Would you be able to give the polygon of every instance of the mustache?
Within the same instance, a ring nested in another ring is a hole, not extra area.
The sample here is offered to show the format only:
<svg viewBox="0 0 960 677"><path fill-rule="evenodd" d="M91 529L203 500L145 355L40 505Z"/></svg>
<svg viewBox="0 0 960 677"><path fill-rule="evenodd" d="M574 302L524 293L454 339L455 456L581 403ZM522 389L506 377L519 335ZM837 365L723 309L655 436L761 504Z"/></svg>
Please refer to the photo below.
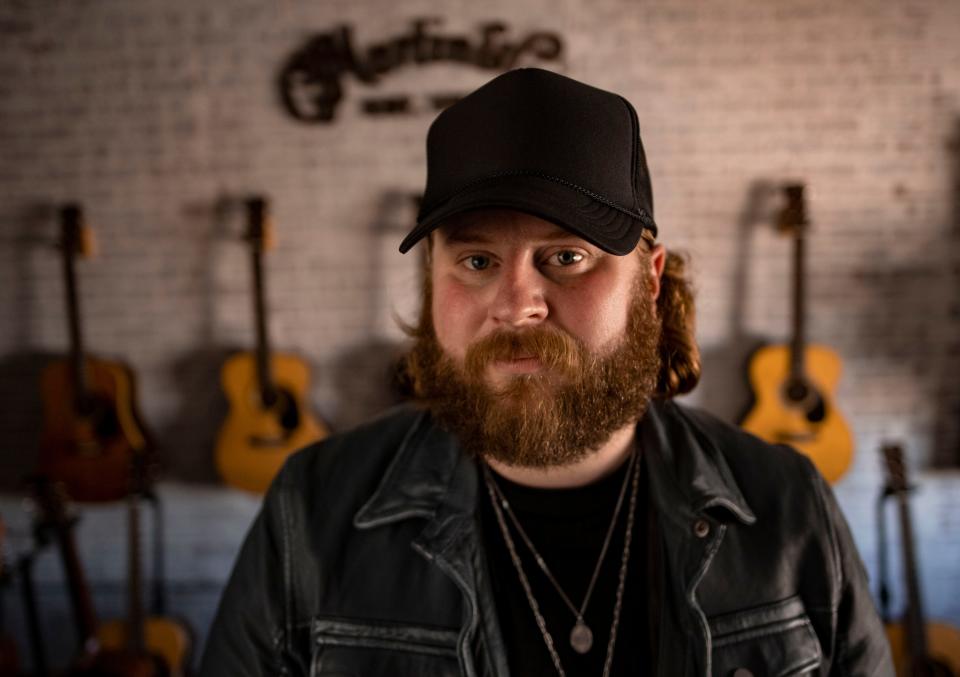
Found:
<svg viewBox="0 0 960 677"><path fill-rule="evenodd" d="M546 368L571 375L583 368L585 350L581 342L558 328L539 327L520 331L497 331L477 341L468 348L465 358L465 371L471 378L480 379L491 362L530 358L537 358Z"/></svg>

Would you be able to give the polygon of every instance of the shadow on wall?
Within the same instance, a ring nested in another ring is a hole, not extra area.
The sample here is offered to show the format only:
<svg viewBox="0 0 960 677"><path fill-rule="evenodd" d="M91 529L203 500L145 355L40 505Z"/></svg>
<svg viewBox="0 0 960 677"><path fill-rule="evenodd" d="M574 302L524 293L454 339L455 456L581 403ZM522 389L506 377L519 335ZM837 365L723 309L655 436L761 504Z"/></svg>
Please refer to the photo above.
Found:
<svg viewBox="0 0 960 677"><path fill-rule="evenodd" d="M27 351L7 354L0 362L0 440L0 491L20 490L24 476L35 471L38 461L39 441L43 426L40 376L45 366L54 360L63 358L64 354L42 351ZM12 222L17 229L12 238L14 274L8 278L17 288L8 291L15 300L12 317L4 324L4 331L10 333L9 339L14 347L30 345L35 313L41 300L35 286L35 272L32 266L34 254L39 253L45 257L58 258L57 206L50 203L31 203L24 206Z"/></svg>
<svg viewBox="0 0 960 677"><path fill-rule="evenodd" d="M30 344L34 313L38 305L38 296L34 288L35 272L32 266L34 253L38 253L51 259L62 257L58 247L61 233L57 230L58 206L51 203L31 203L24 206L12 222L17 229L11 242L14 253L13 260L14 274L11 279L17 288L10 290L15 301L13 319L5 325L5 331L11 332L12 345L25 346Z"/></svg>
<svg viewBox="0 0 960 677"><path fill-rule="evenodd" d="M193 351L175 361L171 367L173 385L180 398L180 406L168 425L159 430L157 436L157 449L163 476L189 482L220 483L214 464L214 451L217 434L228 413L228 403L221 386L220 370L227 358L237 350L225 347L209 347Z"/></svg>
<svg viewBox="0 0 960 677"><path fill-rule="evenodd" d="M956 376L960 371L960 331L955 331L952 338L948 343L945 368L940 372L940 385L936 399L938 408L935 424L934 440L935 448L933 463L935 467L960 467L960 383ZM946 147L950 160L950 187L952 192L951 219L948 235L950 251L948 255L947 288L952 290L948 308L950 324L956 329L960 328L960 119L956 119Z"/></svg>
<svg viewBox="0 0 960 677"><path fill-rule="evenodd" d="M371 292L368 304L367 332L374 337L383 331L382 322L386 316L396 319L398 313L411 321L417 314L410 315L414 305L419 311L420 280L423 268L426 264L426 246L421 244L405 255L398 252L397 247L416 221L421 198L420 193L398 190L387 190L380 195L374 220L367 232L368 240L366 248L372 258L371 275L368 287ZM415 272L418 283L417 290L409 292L417 295L412 306L407 298L398 298L398 289L394 287L397 281L391 278L390 272L398 270ZM397 308L398 302L409 307Z"/></svg>
<svg viewBox="0 0 960 677"><path fill-rule="evenodd" d="M24 478L37 470L39 443L43 428L42 403L40 387L40 379L44 368L52 361L63 358L60 354L44 352L22 352L9 355L0 360L0 399L4 412L0 419L0 437L3 441L0 451L0 492L22 491Z"/></svg>
<svg viewBox="0 0 960 677"><path fill-rule="evenodd" d="M745 197L737 223L737 258L734 265L729 291L731 300L727 340L701 351L702 377L696 392L699 406L729 422L736 423L745 415L753 402L747 375L747 365L752 354L769 340L745 331L745 304L751 259L751 235L755 227L773 223L772 204L777 188L772 182L758 180L752 183Z"/></svg>
<svg viewBox="0 0 960 677"><path fill-rule="evenodd" d="M351 348L338 355L329 371L332 375L335 388L342 405L336 420L331 422L336 431L345 431L371 419L385 410L405 400L405 392L398 374L398 364L404 352L404 345L384 339L378 339Z"/></svg>
<svg viewBox="0 0 960 677"><path fill-rule="evenodd" d="M336 431L349 430L406 399L408 394L398 370L400 360L406 349L406 343L381 336L384 318L404 314L395 305L410 300L397 297L395 282L388 274L398 266L401 271L415 270L424 265L425 248L421 246L404 257L397 252L396 246L415 221L420 199L420 194L402 190L387 190L380 195L374 219L367 231L368 239L366 249L373 258L372 275L367 287L371 291L368 302L367 335L374 338L344 350L333 359L328 370L332 375L334 388L340 403L336 420L330 422Z"/></svg>
<svg viewBox="0 0 960 677"><path fill-rule="evenodd" d="M228 414L228 403L221 385L220 371L227 358L242 348L218 344L217 310L219 294L217 281L218 261L227 243L240 242L243 236L243 209L245 196L223 195L213 202L201 201L185 205L180 216L192 235L193 277L197 282L196 294L200 320L194 342L198 347L176 358L167 368L180 405L166 426L157 429L157 450L164 478L188 482L219 484L214 462L215 442L219 429Z"/></svg>
<svg viewBox="0 0 960 677"><path fill-rule="evenodd" d="M941 237L915 248L918 253L915 258L896 265L885 264L881 257L875 265L854 271L855 280L871 289L870 298L875 299L875 305L864 309L858 335L870 338L864 341L865 355L883 361L909 373L912 379L930 395L928 406L932 407L932 446L930 454L920 465L943 468L960 466L960 384L955 376L960 370L960 340L956 331L960 326L960 120L943 146L950 155L952 208L945 241Z"/></svg>

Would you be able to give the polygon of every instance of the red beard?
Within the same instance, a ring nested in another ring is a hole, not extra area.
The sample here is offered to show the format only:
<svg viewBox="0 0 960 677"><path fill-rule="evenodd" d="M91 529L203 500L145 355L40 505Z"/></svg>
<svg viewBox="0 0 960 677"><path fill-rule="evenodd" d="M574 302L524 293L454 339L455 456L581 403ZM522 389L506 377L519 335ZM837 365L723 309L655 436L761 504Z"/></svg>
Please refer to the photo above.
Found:
<svg viewBox="0 0 960 677"><path fill-rule="evenodd" d="M635 286L626 332L614 348L602 354L592 353L577 339L559 329L548 327L494 333L469 346L462 367L442 352L431 322L423 322L420 333L405 362L417 396L443 426L453 432L466 452L520 467L545 468L576 463L604 444L615 431L641 418L656 388L660 368L659 345L661 327L645 275L640 275ZM536 357L541 365L536 373L514 375L494 388L486 378L489 365L494 361L515 359L519 357ZM431 300L428 288L424 306L428 317Z"/></svg>

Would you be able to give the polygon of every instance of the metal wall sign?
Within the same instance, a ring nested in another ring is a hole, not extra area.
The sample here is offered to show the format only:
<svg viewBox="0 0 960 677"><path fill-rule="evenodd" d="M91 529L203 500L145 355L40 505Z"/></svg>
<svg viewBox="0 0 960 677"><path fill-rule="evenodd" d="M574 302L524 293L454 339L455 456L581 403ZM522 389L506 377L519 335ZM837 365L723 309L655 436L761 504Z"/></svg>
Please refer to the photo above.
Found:
<svg viewBox="0 0 960 677"><path fill-rule="evenodd" d="M500 21L481 24L477 35L441 35L432 30L442 21L436 19L415 19L407 31L395 37L357 50L353 44L352 27L344 25L314 36L288 58L281 71L279 79L280 94L286 111L295 119L307 123L332 123L343 96L342 80L348 73L364 84L375 85L387 74L401 66L422 65L438 62L454 62L497 71L505 71L521 63L560 60L563 52L563 43L558 35L545 31L534 31L521 38L511 40L506 25ZM361 110L370 115L390 115L442 109L460 97L456 94L436 93L420 99L407 95L367 98L361 101Z"/></svg>

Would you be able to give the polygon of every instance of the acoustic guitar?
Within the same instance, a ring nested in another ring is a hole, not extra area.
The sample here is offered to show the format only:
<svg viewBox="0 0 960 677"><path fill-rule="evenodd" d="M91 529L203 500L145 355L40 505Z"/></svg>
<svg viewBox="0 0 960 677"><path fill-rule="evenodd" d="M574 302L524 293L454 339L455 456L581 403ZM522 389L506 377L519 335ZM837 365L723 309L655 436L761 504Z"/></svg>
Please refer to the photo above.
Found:
<svg viewBox="0 0 960 677"><path fill-rule="evenodd" d="M778 217L778 229L792 234L794 247L792 310L793 316L793 332L789 345L774 345L761 347L750 358L748 372L755 403L741 423L744 429L769 442L790 445L810 457L823 476L831 483L836 482L850 467L853 454L853 440L849 427L834 403L834 394L841 372L841 360L834 351L823 345L807 345L805 335L805 232L808 226L803 185L793 184L784 187L786 202Z"/></svg>
<svg viewBox="0 0 960 677"><path fill-rule="evenodd" d="M62 559L76 630L77 648L66 674L72 677L165 677L182 674L171 670L162 652L175 645L169 638L172 634L162 623L156 631L151 632L149 623L142 644L126 641L128 636L112 624L99 625L83 569L73 537L73 530L78 518L69 512L68 498L63 484L38 475L30 481L32 497L38 511L36 530L46 533L52 532ZM174 649L169 655L178 656ZM44 535L40 540L47 541Z"/></svg>
<svg viewBox="0 0 960 677"><path fill-rule="evenodd" d="M129 470L133 453L143 451L147 445L145 433L136 413L133 374L129 367L119 362L103 360L86 354L82 337L75 265L75 256L91 257L94 253L92 233L83 223L80 207L71 205L61 209L61 242L70 338L70 357L50 363L42 373L41 388L44 410L44 427L40 443L40 473L62 482L71 498L81 502L98 502L120 500L128 494L130 485Z"/></svg>
<svg viewBox="0 0 960 677"><path fill-rule="evenodd" d="M36 508L35 527L39 542L47 543L49 534L55 540L61 558L70 599L76 637L75 666L87 665L99 650L99 642L96 636L97 621L91 595L73 537L73 528L79 519L69 511L68 497L63 483L43 476L37 476L28 481L33 503Z"/></svg>
<svg viewBox="0 0 960 677"><path fill-rule="evenodd" d="M140 500L147 493L146 460L142 455L134 458L133 478L134 486L128 498L128 614L126 619L110 621L99 625L97 636L101 646L112 655L100 659L103 665L115 665L116 674L127 674L125 666L128 662L148 664L154 675L168 675L172 677L182 677L188 662L192 642L190 631L179 621L166 616L146 615L142 601L142 584L140 538Z"/></svg>
<svg viewBox="0 0 960 677"><path fill-rule="evenodd" d="M921 590L916 562L916 550L908 497L910 489L901 445L887 444L882 448L887 476L887 491L896 498L901 537L905 587L907 602L902 622L887 624L887 635L890 642L898 677L955 677L960 674L960 631L946 624L927 622L924 615Z"/></svg>
<svg viewBox="0 0 960 677"><path fill-rule="evenodd" d="M247 239L250 245L253 274L256 334L255 351L236 354L226 361L221 371L222 386L229 401L228 416L221 428L216 445L215 458L218 471L228 485L256 493L264 493L286 458L294 451L328 434L327 428L314 417L307 403L309 391L309 367L302 359L294 355L271 352L267 327L267 309L262 259L262 253L272 247L272 230L267 211L267 202L262 198L252 198L246 202L248 220Z"/></svg>

